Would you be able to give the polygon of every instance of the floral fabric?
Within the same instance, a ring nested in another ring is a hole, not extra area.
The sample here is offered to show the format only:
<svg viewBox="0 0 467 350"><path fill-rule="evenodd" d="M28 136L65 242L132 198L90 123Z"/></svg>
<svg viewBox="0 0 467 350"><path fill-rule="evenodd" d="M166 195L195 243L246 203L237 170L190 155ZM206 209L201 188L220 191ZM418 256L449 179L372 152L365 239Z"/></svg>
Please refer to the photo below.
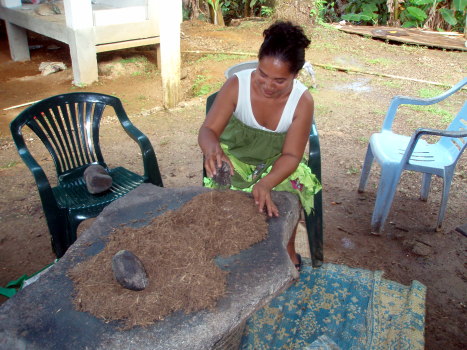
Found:
<svg viewBox="0 0 467 350"><path fill-rule="evenodd" d="M427 287L414 280L411 286L405 286L382 278L382 272L352 268L342 265L326 264L319 268L312 268L308 260L300 274L300 279L286 291L256 313L248 320L243 337L241 349L341 349L345 350L364 349L424 349L425 298Z"/></svg>

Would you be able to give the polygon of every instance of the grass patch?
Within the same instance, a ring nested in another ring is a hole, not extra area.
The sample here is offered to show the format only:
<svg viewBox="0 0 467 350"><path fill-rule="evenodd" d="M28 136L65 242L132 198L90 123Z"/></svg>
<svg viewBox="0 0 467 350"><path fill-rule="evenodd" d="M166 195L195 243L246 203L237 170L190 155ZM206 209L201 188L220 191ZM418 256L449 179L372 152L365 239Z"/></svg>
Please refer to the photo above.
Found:
<svg viewBox="0 0 467 350"><path fill-rule="evenodd" d="M354 175L359 173L359 169L358 168L354 166L351 166L347 168L346 173L350 175Z"/></svg>
<svg viewBox="0 0 467 350"><path fill-rule="evenodd" d="M336 51L340 50L340 48L337 44L325 42L321 42L321 43L312 44L311 43L310 48L323 49L328 49L332 51Z"/></svg>
<svg viewBox="0 0 467 350"><path fill-rule="evenodd" d="M365 144L368 144L369 140L369 137L363 136L361 137L359 137L358 140L360 143L367 145Z"/></svg>
<svg viewBox="0 0 467 350"><path fill-rule="evenodd" d="M203 56L197 60L195 61L198 62L203 62L211 60L214 61L219 62L229 60L235 60L240 59L245 60L251 58L251 56L245 55L241 55L225 54L219 53L221 54L208 54Z"/></svg>
<svg viewBox="0 0 467 350"><path fill-rule="evenodd" d="M451 123L455 116L453 114L446 110L437 106L428 106L410 105L409 108L413 110L419 111L426 112L440 118L440 122L447 124Z"/></svg>
<svg viewBox="0 0 467 350"><path fill-rule="evenodd" d="M329 65L325 65L321 68L324 68L326 70L332 71L336 71L338 70L334 67Z"/></svg>
<svg viewBox="0 0 467 350"><path fill-rule="evenodd" d="M16 161L11 161L9 162L5 165L0 166L0 169L8 169L13 167L19 163Z"/></svg>
<svg viewBox="0 0 467 350"><path fill-rule="evenodd" d="M136 57L133 57L122 59L119 61L121 64L146 64L148 63L148 59L144 56L134 56Z"/></svg>
<svg viewBox="0 0 467 350"><path fill-rule="evenodd" d="M207 80L209 78L203 75L197 75L196 79L192 88L193 94L197 97L206 95L218 90L219 90L222 85L222 82L212 83L208 83Z"/></svg>
<svg viewBox="0 0 467 350"><path fill-rule="evenodd" d="M371 64L376 65L388 66L395 63L394 61L386 58L376 58L374 59L367 59L367 62Z"/></svg>
<svg viewBox="0 0 467 350"><path fill-rule="evenodd" d="M381 84L387 87L391 88L400 89L402 86L402 84L398 82L390 80L385 80L381 81Z"/></svg>
<svg viewBox="0 0 467 350"><path fill-rule="evenodd" d="M446 90L444 90L437 88L421 88L418 92L419 97L424 98L430 98L435 97L442 94Z"/></svg>

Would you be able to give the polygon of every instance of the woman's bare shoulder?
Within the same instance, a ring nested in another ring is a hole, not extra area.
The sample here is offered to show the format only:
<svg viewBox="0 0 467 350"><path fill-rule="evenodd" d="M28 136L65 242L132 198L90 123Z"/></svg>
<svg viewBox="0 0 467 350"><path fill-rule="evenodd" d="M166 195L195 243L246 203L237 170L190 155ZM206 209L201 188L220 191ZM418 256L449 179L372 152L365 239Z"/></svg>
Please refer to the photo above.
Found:
<svg viewBox="0 0 467 350"><path fill-rule="evenodd" d="M311 119L313 115L314 107L314 100L311 94L307 89L306 91L304 91L296 107L294 119L298 118Z"/></svg>

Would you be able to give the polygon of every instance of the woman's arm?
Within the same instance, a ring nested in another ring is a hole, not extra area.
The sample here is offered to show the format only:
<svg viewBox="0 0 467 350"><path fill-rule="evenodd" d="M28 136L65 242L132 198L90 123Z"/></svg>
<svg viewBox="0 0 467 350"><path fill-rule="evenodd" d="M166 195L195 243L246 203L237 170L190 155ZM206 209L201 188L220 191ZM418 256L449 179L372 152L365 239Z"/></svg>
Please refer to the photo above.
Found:
<svg viewBox="0 0 467 350"><path fill-rule="evenodd" d="M222 166L222 161L226 161L230 166L232 176L233 174L233 167L230 161L221 148L219 142L220 136L229 122L231 116L235 109L238 95L238 78L235 76L229 78L220 90L199 131L198 142L203 153L204 157L204 167L209 178L216 175L216 170Z"/></svg>
<svg viewBox="0 0 467 350"><path fill-rule="evenodd" d="M278 216L279 213L271 198L271 190L294 172L302 159L303 155L309 136L311 128L314 108L314 102L310 93L306 90L300 99L296 109L292 123L287 132L281 155L273 165L270 173L263 178L254 186L253 193L256 202L261 212L265 206L268 216Z"/></svg>

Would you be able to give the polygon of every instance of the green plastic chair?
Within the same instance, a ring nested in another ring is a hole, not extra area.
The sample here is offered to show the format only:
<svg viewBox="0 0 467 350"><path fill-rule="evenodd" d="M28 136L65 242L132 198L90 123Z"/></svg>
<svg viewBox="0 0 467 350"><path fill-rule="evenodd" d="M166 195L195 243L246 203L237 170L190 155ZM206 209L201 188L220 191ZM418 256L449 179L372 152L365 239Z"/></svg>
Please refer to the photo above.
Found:
<svg viewBox="0 0 467 350"><path fill-rule="evenodd" d="M322 191L319 191L314 197L314 211L308 216L304 210L306 226L311 257L313 267L318 267L322 265L324 257L323 256L323 216ZM309 137L309 143L308 166L322 184L321 177L321 162L319 138L318 132L314 120L313 121L312 128ZM217 92L207 97L206 108L206 114L208 113L217 95ZM207 176L203 166L203 177Z"/></svg>
<svg viewBox="0 0 467 350"><path fill-rule="evenodd" d="M96 93L80 92L58 95L39 101L22 112L10 123L10 129L19 154L32 173L36 182L50 234L54 252L59 259L76 239L76 231L79 224L84 220L95 217L109 204L143 183L151 183L158 186L163 186L154 150L148 138L131 123L119 99L115 97ZM105 106L112 107L126 133L139 145L143 159L144 175L141 176L122 167L109 168L104 160L99 143L99 128ZM38 136L51 155L55 166L58 186L52 187L43 169L30 152L21 130L27 125ZM103 166L112 178L113 183L111 189L99 194L89 194L83 176L84 171L90 164L98 164Z"/></svg>

